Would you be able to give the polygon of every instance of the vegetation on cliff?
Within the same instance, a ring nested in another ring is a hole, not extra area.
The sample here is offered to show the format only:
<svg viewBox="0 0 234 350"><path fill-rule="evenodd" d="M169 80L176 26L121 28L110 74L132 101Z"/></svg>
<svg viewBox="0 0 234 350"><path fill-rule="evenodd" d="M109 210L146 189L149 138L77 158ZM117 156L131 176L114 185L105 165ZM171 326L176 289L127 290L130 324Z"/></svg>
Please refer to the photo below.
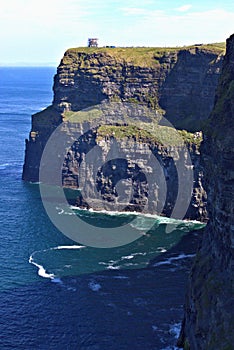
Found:
<svg viewBox="0 0 234 350"><path fill-rule="evenodd" d="M105 105L107 109L102 110L99 106L83 111L71 112L73 111L64 112L63 117L63 121L73 123L94 122L98 125L97 130L97 139L99 140L103 138L130 139L134 139L135 141L150 144L157 144L163 146L183 146L184 144L190 148L193 146L198 147L200 146L202 139L202 133L200 132L192 133L185 130L177 130L171 125L168 126L160 125L160 121L161 117L157 117L154 111L142 105L135 108L135 106L131 104L113 103ZM108 112L108 107L113 115L113 120L111 124L105 122L106 118L104 113ZM134 116L128 116L128 112L136 115ZM139 115L137 118L137 111Z"/></svg>
<svg viewBox="0 0 234 350"><path fill-rule="evenodd" d="M162 63L162 59L171 56L172 60L176 61L176 55L179 51L184 50L194 52L198 49L207 52L218 54L225 54L225 42L209 44L202 44L186 46L178 47L117 47L113 48L101 47L100 48L94 47L84 47L72 48L67 50L62 61L63 64L72 64L74 59L74 55L77 56L77 54L84 54L83 58L85 58L85 55L100 54L104 54L111 57L117 61L115 62L124 62L133 65L143 67L154 67Z"/></svg>
<svg viewBox="0 0 234 350"><path fill-rule="evenodd" d="M149 145L154 144L158 144L162 146L170 147L187 145L188 146L194 145L199 146L202 140L202 134L198 134L190 133L184 130L178 132L176 129L166 126L162 126L154 124L139 123L139 125L130 125L126 126L120 125L106 125L100 126L97 130L97 135L98 139L107 138L113 137L117 139L133 139L139 142L146 143Z"/></svg>

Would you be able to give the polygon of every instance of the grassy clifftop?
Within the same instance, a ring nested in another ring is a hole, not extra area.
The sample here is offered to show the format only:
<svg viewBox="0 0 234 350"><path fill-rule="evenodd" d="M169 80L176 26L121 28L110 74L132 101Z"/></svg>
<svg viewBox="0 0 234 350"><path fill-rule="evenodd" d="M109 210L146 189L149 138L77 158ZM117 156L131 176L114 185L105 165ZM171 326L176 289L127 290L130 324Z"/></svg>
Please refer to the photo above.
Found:
<svg viewBox="0 0 234 350"><path fill-rule="evenodd" d="M102 53L110 56L116 60L122 62L124 62L138 66L147 67L153 67L159 64L161 58L166 57L170 55L176 54L182 50L186 50L192 52L197 49L208 52L216 54L225 54L225 42L220 43L206 44L201 44L188 46L176 47L114 47L116 48L102 47L98 48L94 47L81 47L68 49L63 59L63 63L69 63L69 59L75 54L98 54Z"/></svg>

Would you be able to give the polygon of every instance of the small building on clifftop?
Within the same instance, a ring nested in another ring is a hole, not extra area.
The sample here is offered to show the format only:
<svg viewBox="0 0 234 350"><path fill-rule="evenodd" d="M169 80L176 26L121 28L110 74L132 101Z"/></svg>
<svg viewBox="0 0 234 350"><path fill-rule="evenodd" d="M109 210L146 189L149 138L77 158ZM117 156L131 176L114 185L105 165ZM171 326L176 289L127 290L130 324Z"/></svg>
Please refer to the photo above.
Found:
<svg viewBox="0 0 234 350"><path fill-rule="evenodd" d="M89 38L88 41L88 47L98 47L98 39L96 38Z"/></svg>

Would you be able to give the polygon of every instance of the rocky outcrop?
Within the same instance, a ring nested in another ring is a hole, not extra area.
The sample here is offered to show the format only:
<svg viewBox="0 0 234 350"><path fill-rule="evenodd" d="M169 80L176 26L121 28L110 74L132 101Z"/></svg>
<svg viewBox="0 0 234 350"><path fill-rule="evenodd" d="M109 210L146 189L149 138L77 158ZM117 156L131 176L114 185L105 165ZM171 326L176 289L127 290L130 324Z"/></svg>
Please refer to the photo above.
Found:
<svg viewBox="0 0 234 350"><path fill-rule="evenodd" d="M234 230L234 207L233 203L234 193L234 152L233 139L234 99L234 34L227 41L227 51L224 61L222 73L217 92L215 106L206 128L204 142L202 148L202 155L205 171L205 181L208 194L208 208L210 220L205 230L201 246L199 250L191 273L185 311L185 316L179 344L185 349L198 350L233 350L234 338L234 311L233 266Z"/></svg>
<svg viewBox="0 0 234 350"><path fill-rule="evenodd" d="M75 142L65 158L62 170L62 182L65 187L82 188L89 203L82 198L78 199L77 204L109 209L112 203L117 209L134 210L154 212L170 216L179 193L182 202L181 207L189 207L185 218L203 220L206 216L206 195L202 186L202 173L199 154L199 145L196 134L184 135L189 149L184 152L181 144L166 142L172 138L165 125L162 142L158 139L159 129L156 125L163 115L175 125L189 130L198 131L211 110L222 63L222 47L205 46L177 49L135 48L98 49L82 48L68 50L61 61L54 79L54 98L52 106L32 116L32 128L29 139L26 143L26 150L23 176L23 180L35 182L39 181L39 170L42 153L51 134L63 121L65 133L74 135L88 123L91 133ZM120 110L119 114L108 110L111 120L105 121L105 116L99 120L99 127L93 121L92 110L85 116L78 113L83 109L102 105L106 101L110 103L122 103L136 106L134 113L135 130L129 130L129 120L121 117L125 112ZM116 152L116 145L112 137L99 128L106 124L112 124L126 128L118 142L118 149L122 155L115 165L110 162L104 167L87 166L87 155L93 145L98 146L100 164L104 163L104 154ZM179 162L183 163L182 179L186 179L190 170L194 168L194 183L191 203L185 203L189 196L183 192L183 186L178 186L178 172L175 164ZM150 179L153 167L146 165L152 155L161 166L163 172L150 188L143 174ZM148 107L153 117L140 116L142 106ZM123 206L122 196L130 196L128 207ZM70 128L71 121L74 116L78 120L74 131L74 125ZM121 179L124 189L117 191L116 186ZM157 136L149 136L149 128L156 130ZM159 193L160 187L165 189L162 200ZM99 195L102 205L94 195L95 190ZM87 169L80 177L77 170ZM135 149L135 161L130 160L133 156L132 149ZM139 148L136 153L135 141L138 141ZM149 193L153 193L153 198L149 201ZM81 178L86 178L86 183L82 183ZM113 165L116 170L113 175ZM127 162L120 159L128 159Z"/></svg>

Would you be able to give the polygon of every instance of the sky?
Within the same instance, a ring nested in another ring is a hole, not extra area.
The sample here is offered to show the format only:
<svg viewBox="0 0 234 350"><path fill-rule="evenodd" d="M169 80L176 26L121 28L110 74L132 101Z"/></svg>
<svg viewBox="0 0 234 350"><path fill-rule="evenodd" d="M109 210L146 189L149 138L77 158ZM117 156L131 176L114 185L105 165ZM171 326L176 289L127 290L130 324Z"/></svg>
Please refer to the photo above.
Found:
<svg viewBox="0 0 234 350"><path fill-rule="evenodd" d="M89 37L99 38L99 46L111 45L120 46L180 46L201 43L208 43L225 41L234 31L234 0L228 0L125 0L0 0L0 65L52 65L57 66L67 48L85 46Z"/></svg>

